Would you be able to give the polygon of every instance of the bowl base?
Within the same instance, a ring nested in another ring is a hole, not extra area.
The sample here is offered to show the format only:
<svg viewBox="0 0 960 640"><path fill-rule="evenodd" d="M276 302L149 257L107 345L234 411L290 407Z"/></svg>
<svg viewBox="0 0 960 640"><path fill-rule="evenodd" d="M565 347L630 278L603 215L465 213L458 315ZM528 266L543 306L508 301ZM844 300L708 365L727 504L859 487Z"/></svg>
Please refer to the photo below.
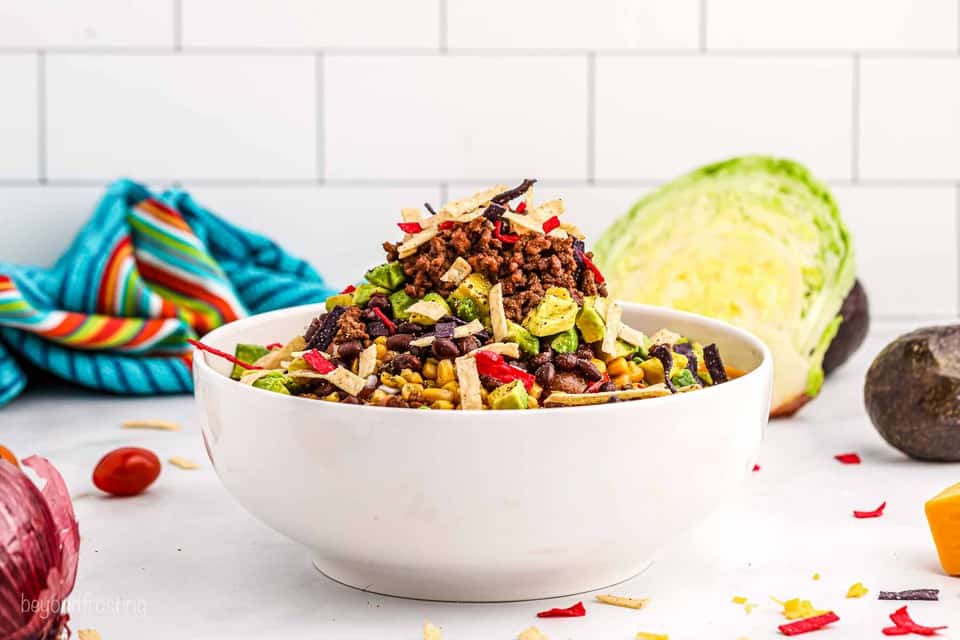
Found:
<svg viewBox="0 0 960 640"><path fill-rule="evenodd" d="M524 586L517 588L517 581L504 579L487 581L483 584L471 581L455 582L448 578L431 580L421 576L391 577L365 566L314 558L313 565L325 577L339 584L370 594L416 600L457 603L505 603L568 597L605 589L628 581L644 573L653 564L653 560L647 560L630 570L613 573L596 573L572 582L567 581L538 584L528 580Z"/></svg>

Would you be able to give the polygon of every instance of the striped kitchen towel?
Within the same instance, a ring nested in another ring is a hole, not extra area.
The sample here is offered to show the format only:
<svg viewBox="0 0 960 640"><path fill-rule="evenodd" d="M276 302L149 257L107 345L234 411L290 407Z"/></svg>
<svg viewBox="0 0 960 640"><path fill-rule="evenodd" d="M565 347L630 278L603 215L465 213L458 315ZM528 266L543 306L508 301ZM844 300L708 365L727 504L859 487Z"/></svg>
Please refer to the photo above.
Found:
<svg viewBox="0 0 960 640"><path fill-rule="evenodd" d="M309 264L288 254L268 238L233 226L196 203L186 192L175 190L155 196L144 186L126 179L113 183L65 255L50 270L0 262L0 407L20 393L26 384L23 362L85 387L123 394L187 393L192 389L189 339L232 320L266 310L320 301L333 293Z"/></svg>

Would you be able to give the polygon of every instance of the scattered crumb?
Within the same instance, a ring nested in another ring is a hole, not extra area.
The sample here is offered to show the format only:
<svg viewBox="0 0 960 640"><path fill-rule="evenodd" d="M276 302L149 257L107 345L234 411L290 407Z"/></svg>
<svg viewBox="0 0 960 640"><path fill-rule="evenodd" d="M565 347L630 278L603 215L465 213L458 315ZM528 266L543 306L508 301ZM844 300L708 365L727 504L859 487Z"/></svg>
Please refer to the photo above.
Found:
<svg viewBox="0 0 960 640"><path fill-rule="evenodd" d="M812 577L813 580L816 581L820 580L821 575L819 574L821 573L814 573Z"/></svg>
<svg viewBox="0 0 960 640"><path fill-rule="evenodd" d="M101 636L96 630L92 629L82 629L78 631L78 636L79 640L101 640Z"/></svg>
<svg viewBox="0 0 960 640"><path fill-rule="evenodd" d="M649 599L643 598L634 598L612 595L604 594L596 596L596 599L600 602L617 606L636 609L640 609L648 605Z"/></svg>
<svg viewBox="0 0 960 640"><path fill-rule="evenodd" d="M168 459L169 463L181 469L188 470L195 470L201 468L200 465L188 459L181 457L172 457Z"/></svg>
<svg viewBox="0 0 960 640"><path fill-rule="evenodd" d="M637 632L636 640L669 640L668 635L664 634L658 634L646 632Z"/></svg>
<svg viewBox="0 0 960 640"><path fill-rule="evenodd" d="M740 596L735 596L732 598L732 602L736 604L745 604L749 601L746 597Z"/></svg>
<svg viewBox="0 0 960 640"><path fill-rule="evenodd" d="M426 621L423 628L423 640L442 640L441 630L430 622Z"/></svg>
<svg viewBox="0 0 960 640"><path fill-rule="evenodd" d="M846 595L847 598L859 598L867 594L869 591L860 581L850 586Z"/></svg>
<svg viewBox="0 0 960 640"><path fill-rule="evenodd" d="M547 636L540 631L537 627L532 626L521 632L517 640L548 640Z"/></svg>
<svg viewBox="0 0 960 640"><path fill-rule="evenodd" d="M122 423L122 428L135 429L149 429L171 431L176 431L181 429L180 425L173 422L161 420L130 420Z"/></svg>

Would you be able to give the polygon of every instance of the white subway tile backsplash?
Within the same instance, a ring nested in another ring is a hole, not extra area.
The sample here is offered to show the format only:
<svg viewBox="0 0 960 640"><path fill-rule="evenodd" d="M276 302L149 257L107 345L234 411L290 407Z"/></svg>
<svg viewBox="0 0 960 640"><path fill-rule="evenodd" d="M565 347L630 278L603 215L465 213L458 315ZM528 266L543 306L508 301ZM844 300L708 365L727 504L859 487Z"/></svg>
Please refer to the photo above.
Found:
<svg viewBox="0 0 960 640"><path fill-rule="evenodd" d="M563 199L567 218L578 226L585 233L587 249L591 248L599 237L615 220L629 211L651 188L640 186L618 187L594 186L574 186L562 184L551 184L549 181L535 186L536 201L541 202L557 198Z"/></svg>
<svg viewBox="0 0 960 640"><path fill-rule="evenodd" d="M960 58L926 59L881 59L861 60L860 168L863 178L896 179L922 179L960 180Z"/></svg>
<svg viewBox="0 0 960 640"><path fill-rule="evenodd" d="M616 49L696 49L699 45L700 0L595 0L591 2L575 2L559 3L548 0L487 0L483 2L472 0L447 0L449 33L448 39L450 48L487 49L588 49L593 50Z"/></svg>
<svg viewBox="0 0 960 640"><path fill-rule="evenodd" d="M439 0L366 0L362 2L347 2L330 0L182 0L183 30L184 45L203 47L266 47L275 48L298 47L357 47L362 48L437 47L439 40Z"/></svg>
<svg viewBox="0 0 960 640"><path fill-rule="evenodd" d="M832 188L854 240L858 273L868 293L872 314L897 316L952 315L958 312L957 196L954 187L873 187L856 186Z"/></svg>
<svg viewBox="0 0 960 640"><path fill-rule="evenodd" d="M0 47L172 47L174 42L174 11L172 2L155 0L85 0L78 2L59 0L4 0L0 5Z"/></svg>
<svg viewBox="0 0 960 640"><path fill-rule="evenodd" d="M457 180L514 179L518 176L553 178L586 178L587 130L586 60L582 57L434 56L389 57L371 56L326 56L324 73L326 178L381 180L386 179Z"/></svg>
<svg viewBox="0 0 960 640"><path fill-rule="evenodd" d="M50 55L47 64L48 159L50 179L110 179L124 174L141 179L188 178L231 179L310 179L316 176L316 118L315 59L311 56L138 55L134 56Z"/></svg>
<svg viewBox="0 0 960 640"><path fill-rule="evenodd" d="M52 265L70 245L76 234L89 217L104 191L103 187L10 186L0 188L0 219L8 229L14 225L16 229L16 241L0 240L0 262L48 267Z"/></svg>
<svg viewBox="0 0 960 640"><path fill-rule="evenodd" d="M747 49L774 50L956 50L958 36L957 19L958 3L953 0L708 0L707 43L710 49L742 50Z"/></svg>
<svg viewBox="0 0 960 640"><path fill-rule="evenodd" d="M759 153L789 157L809 165L820 178L848 178L851 172L852 60L839 58L665 57L636 58L600 55L597 60L596 95L596 175L598 179L668 179L704 163L742 154Z"/></svg>
<svg viewBox="0 0 960 640"><path fill-rule="evenodd" d="M0 55L0 86L4 87L0 93L0 179L35 179L39 177L38 162L38 94L37 86L38 60L36 55Z"/></svg>
<svg viewBox="0 0 960 640"><path fill-rule="evenodd" d="M440 187L403 187L399 188L337 187L232 188L193 186L186 184L187 188L198 202L234 223L262 233L274 239L291 252L310 261L333 287L342 287L357 281L369 267L386 259L380 243L387 240L398 241L403 235L396 226L402 207L423 207L422 202L429 201L435 208L440 202Z"/></svg>

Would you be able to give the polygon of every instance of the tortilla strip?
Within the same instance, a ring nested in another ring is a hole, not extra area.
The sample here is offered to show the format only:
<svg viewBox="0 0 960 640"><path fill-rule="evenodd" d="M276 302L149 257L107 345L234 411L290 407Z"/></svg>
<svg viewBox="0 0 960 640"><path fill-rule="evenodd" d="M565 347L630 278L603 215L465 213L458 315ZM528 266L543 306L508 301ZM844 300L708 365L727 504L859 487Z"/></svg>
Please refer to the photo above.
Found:
<svg viewBox="0 0 960 640"><path fill-rule="evenodd" d="M456 359L455 363L460 392L460 399L461 409L466 410L482 410L481 384L475 358L467 357L461 357Z"/></svg>
<svg viewBox="0 0 960 640"><path fill-rule="evenodd" d="M365 378L374 373L377 363L377 349L375 344L372 344L360 353L358 364L358 377Z"/></svg>
<svg viewBox="0 0 960 640"><path fill-rule="evenodd" d="M430 226L417 233L412 235L409 239L405 240L398 248L398 254L400 258L406 258L416 253L417 249L437 235L438 229L434 226Z"/></svg>
<svg viewBox="0 0 960 640"><path fill-rule="evenodd" d="M472 268L468 262L462 257L457 257L445 273L441 276L440 280L447 283L458 284L471 273Z"/></svg>
<svg viewBox="0 0 960 640"><path fill-rule="evenodd" d="M607 306L605 318L605 332L601 347L602 351L607 354L614 354L616 346L616 340L618 336L621 323L622 309L617 303L611 303Z"/></svg>
<svg viewBox="0 0 960 640"><path fill-rule="evenodd" d="M291 359L293 352L302 352L306 347L306 342L303 336L297 336L280 349L274 350L266 354L251 364L264 369L275 369L279 368L282 362Z"/></svg>
<svg viewBox="0 0 960 640"><path fill-rule="evenodd" d="M490 319L493 331L493 336L496 341L502 341L508 336L508 327L503 302L503 290L502 283L498 283L490 289L489 297Z"/></svg>
<svg viewBox="0 0 960 640"><path fill-rule="evenodd" d="M609 392L583 393L552 392L543 403L543 407L576 406L582 406L608 403L611 398L615 397L621 400L633 400L667 396L672 394L664 384L660 383L643 388L621 390Z"/></svg>

